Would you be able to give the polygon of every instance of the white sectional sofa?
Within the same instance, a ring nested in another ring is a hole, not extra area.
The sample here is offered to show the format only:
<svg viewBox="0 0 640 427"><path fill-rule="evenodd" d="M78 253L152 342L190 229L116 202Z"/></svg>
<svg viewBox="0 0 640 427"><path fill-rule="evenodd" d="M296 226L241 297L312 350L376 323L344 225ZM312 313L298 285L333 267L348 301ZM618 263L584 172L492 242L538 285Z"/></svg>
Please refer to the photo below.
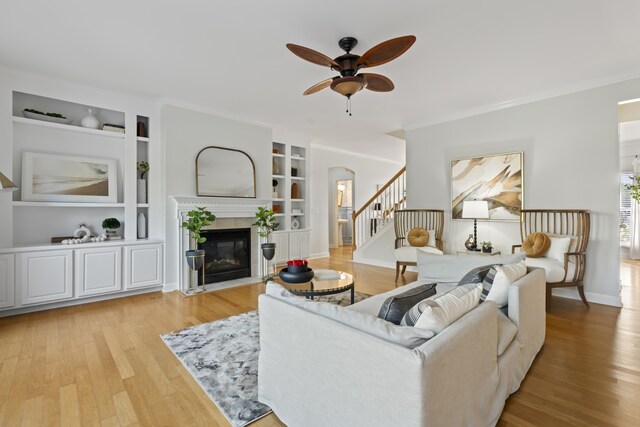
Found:
<svg viewBox="0 0 640 427"><path fill-rule="evenodd" d="M541 269L530 269L526 275L511 286L509 293L508 316L502 313L492 301L484 302L426 342L418 333L418 346L404 344L411 330L376 318L378 311L386 298L421 284L416 282L370 298L347 308L335 306L320 308L318 303L280 294L275 285L259 298L261 352L259 362L259 400L271 407L279 418L290 427L359 426L365 427L380 426L491 426L497 423L508 396L517 390L541 347L545 336L545 275ZM440 284L438 293L446 291L451 285ZM371 328L377 327L386 331L372 333Z"/></svg>

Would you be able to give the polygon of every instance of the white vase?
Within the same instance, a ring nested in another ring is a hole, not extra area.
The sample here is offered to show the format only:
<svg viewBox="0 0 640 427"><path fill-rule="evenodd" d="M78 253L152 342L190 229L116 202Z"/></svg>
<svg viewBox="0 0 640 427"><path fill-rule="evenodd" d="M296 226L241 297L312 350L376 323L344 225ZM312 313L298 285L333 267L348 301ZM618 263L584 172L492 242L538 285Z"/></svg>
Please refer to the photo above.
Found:
<svg viewBox="0 0 640 427"><path fill-rule="evenodd" d="M92 113L92 109L88 109L89 114L86 116L82 118L80 123L82 127L96 129L100 128L99 127L99 121Z"/></svg>
<svg viewBox="0 0 640 427"><path fill-rule="evenodd" d="M147 238L146 222L146 218L144 214L142 212L138 214L137 223L137 234L138 238L143 239Z"/></svg>
<svg viewBox="0 0 640 427"><path fill-rule="evenodd" d="M137 203L142 204L146 204L147 202L147 181L143 179L138 179L137 182Z"/></svg>

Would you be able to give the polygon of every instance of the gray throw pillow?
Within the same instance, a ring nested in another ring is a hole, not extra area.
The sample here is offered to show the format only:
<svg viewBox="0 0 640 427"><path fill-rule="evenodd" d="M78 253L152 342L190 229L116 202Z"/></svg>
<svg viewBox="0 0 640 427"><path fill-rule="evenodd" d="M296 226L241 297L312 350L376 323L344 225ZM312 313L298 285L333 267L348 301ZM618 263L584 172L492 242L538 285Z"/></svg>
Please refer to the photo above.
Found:
<svg viewBox="0 0 640 427"><path fill-rule="evenodd" d="M386 320L399 326L406 312L419 302L424 300L436 294L436 283L431 283L429 284L421 285L411 289L403 293L389 297L383 304L379 311L378 318Z"/></svg>
<svg viewBox="0 0 640 427"><path fill-rule="evenodd" d="M475 283L482 283L485 277L494 264L489 264L491 265L486 265L474 268L467 273L465 275L458 283L458 286L466 284Z"/></svg>

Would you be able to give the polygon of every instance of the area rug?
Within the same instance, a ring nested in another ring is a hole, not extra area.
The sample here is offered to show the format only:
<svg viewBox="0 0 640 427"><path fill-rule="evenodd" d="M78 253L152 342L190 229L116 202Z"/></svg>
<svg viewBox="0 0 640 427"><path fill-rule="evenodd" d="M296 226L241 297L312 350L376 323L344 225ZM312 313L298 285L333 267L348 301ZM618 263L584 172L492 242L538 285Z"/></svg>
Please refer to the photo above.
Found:
<svg viewBox="0 0 640 427"><path fill-rule="evenodd" d="M256 310L223 319L191 327L161 336L165 343L193 376L234 427L243 427L272 412L269 407L257 401L258 393L257 384L259 345L259 317ZM323 301L345 306L350 305L350 292L319 298ZM356 291L355 302L366 299L370 296Z"/></svg>

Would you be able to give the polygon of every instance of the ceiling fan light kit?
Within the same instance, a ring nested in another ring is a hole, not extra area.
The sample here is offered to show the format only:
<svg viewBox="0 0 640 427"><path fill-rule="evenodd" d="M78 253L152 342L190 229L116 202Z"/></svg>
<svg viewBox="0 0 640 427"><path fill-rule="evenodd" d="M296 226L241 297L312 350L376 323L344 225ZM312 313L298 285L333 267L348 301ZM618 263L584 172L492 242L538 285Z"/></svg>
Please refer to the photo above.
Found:
<svg viewBox="0 0 640 427"><path fill-rule="evenodd" d="M353 95L361 90L366 89L377 92L390 92L395 88L393 82L387 77L372 73L359 73L360 69L372 67L384 64L393 60L400 56L405 52L415 43L416 39L414 35L410 35L391 39L379 44L370 49L361 56L352 54L351 50L359 43L354 37L345 37L339 40L338 44L346 53L334 59L312 49L290 43L285 46L298 57L315 64L328 67L332 70L339 72L339 76L327 79L312 86L304 92L305 96L318 92L328 87L347 98L347 113L351 116L350 100Z"/></svg>

